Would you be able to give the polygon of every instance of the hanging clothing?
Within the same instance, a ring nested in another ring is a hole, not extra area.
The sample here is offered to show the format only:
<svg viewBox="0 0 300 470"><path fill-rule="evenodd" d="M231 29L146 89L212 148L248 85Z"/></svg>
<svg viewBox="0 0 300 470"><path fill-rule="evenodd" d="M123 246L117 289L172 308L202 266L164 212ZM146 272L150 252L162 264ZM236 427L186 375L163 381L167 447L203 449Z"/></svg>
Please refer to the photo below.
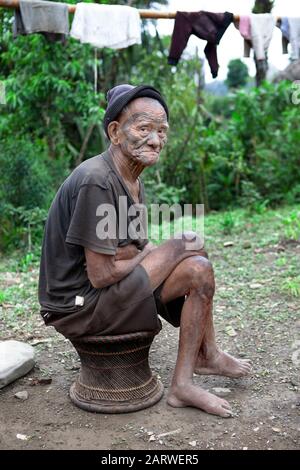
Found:
<svg viewBox="0 0 300 470"><path fill-rule="evenodd" d="M251 37L251 27L250 16L242 15L241 15L238 22L236 23L235 21L235 26L239 31L241 35L244 39L244 57L250 57L250 51L252 46Z"/></svg>
<svg viewBox="0 0 300 470"><path fill-rule="evenodd" d="M288 52L288 45L290 38L290 34L289 21L287 17L280 18L282 19L278 21L277 25L280 29L282 33L282 50L283 54L287 54Z"/></svg>
<svg viewBox="0 0 300 470"><path fill-rule="evenodd" d="M289 17L288 20L289 25L289 29L291 49L291 59L292 61L297 60L300 58L300 17Z"/></svg>
<svg viewBox="0 0 300 470"><path fill-rule="evenodd" d="M273 15L268 13L263 14L253 14L250 16L251 30L251 38L254 51L257 60L264 60L268 57L266 55L272 38L273 32L275 25L275 19Z"/></svg>
<svg viewBox="0 0 300 470"><path fill-rule="evenodd" d="M207 44L204 50L207 59L209 63L213 78L217 77L219 66L217 58L217 46L229 25L233 20L233 14L228 12L222 13L215 13L203 11L197 12L177 12L176 14L174 27L168 61L169 65L177 65L178 62L187 44L189 37L193 34L201 39L207 40Z"/></svg>
<svg viewBox="0 0 300 470"><path fill-rule="evenodd" d="M290 34L289 19L287 17L283 17L281 20L281 30L283 35L288 39L290 38Z"/></svg>
<svg viewBox="0 0 300 470"><path fill-rule="evenodd" d="M20 9L15 11L13 27L13 33L14 37L21 35L26 35L34 33L42 33L48 40L53 41L60 40L64 42L69 33L69 16L68 5L66 4L49 1L33 0L20 0Z"/></svg>
<svg viewBox="0 0 300 470"><path fill-rule="evenodd" d="M250 40L251 40L251 27L250 16L248 16L242 15L241 17L240 15L239 28L240 33L245 39Z"/></svg>
<svg viewBox="0 0 300 470"><path fill-rule="evenodd" d="M137 9L128 6L110 5L87 3L77 3L70 34L74 38L79 40L83 43L87 43L100 48L107 47L115 49L119 49L128 47L134 44L141 44L141 21L139 13Z"/></svg>

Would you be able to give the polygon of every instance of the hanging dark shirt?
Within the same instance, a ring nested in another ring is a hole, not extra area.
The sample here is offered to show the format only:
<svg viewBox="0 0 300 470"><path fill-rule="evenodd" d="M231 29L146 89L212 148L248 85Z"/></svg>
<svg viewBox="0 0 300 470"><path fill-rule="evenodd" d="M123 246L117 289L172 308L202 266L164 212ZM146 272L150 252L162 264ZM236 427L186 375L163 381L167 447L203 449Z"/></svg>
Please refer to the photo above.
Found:
<svg viewBox="0 0 300 470"><path fill-rule="evenodd" d="M217 77L219 65L217 58L217 46L229 25L233 20L233 14L228 12L222 13L215 13L203 11L197 12L176 12L175 22L168 62L171 65L177 65L182 53L186 46L190 35L194 34L201 39L207 40L207 44L204 50L207 59L209 63L213 78Z"/></svg>

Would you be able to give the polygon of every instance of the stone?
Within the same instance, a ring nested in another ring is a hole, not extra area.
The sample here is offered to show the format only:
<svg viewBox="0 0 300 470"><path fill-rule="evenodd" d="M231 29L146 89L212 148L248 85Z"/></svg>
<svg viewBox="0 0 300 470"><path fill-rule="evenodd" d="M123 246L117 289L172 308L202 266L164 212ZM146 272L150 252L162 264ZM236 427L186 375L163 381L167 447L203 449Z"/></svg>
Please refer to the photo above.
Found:
<svg viewBox="0 0 300 470"><path fill-rule="evenodd" d="M12 382L28 373L35 365L34 352L34 348L28 344L13 340L9 340L0 342L0 389Z"/></svg>
<svg viewBox="0 0 300 470"><path fill-rule="evenodd" d="M272 427L272 430L277 433L280 433L281 431L281 429L280 428Z"/></svg>
<svg viewBox="0 0 300 470"><path fill-rule="evenodd" d="M214 393L220 397L224 397L230 394L231 392L232 391L228 388L227 388L216 387L212 389Z"/></svg>
<svg viewBox="0 0 300 470"><path fill-rule="evenodd" d="M237 333L234 328L230 325L228 325L227 327L226 325L225 331L228 336L234 337L238 334Z"/></svg>
<svg viewBox="0 0 300 470"><path fill-rule="evenodd" d="M251 243L249 241L245 241L243 244L243 248L246 249L252 248L250 247L252 246Z"/></svg>
<svg viewBox="0 0 300 470"><path fill-rule="evenodd" d="M19 399L24 401L28 399L28 392L26 391L22 391L15 393L15 395L14 396Z"/></svg>
<svg viewBox="0 0 300 470"><path fill-rule="evenodd" d="M22 434L18 434L16 435L17 439L23 440L27 440L26 441L30 439L30 437L26 435Z"/></svg>

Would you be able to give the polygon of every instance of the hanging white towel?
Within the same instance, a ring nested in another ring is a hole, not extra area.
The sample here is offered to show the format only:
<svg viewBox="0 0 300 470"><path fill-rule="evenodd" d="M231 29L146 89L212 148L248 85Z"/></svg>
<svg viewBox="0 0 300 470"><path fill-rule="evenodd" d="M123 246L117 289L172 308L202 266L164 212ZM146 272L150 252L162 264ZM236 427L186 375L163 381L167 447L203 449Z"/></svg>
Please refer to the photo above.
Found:
<svg viewBox="0 0 300 470"><path fill-rule="evenodd" d="M251 36L254 52L256 56L257 60L262 60L266 59L266 53L269 47L276 21L272 14L267 13L263 14L253 14L250 16L251 26Z"/></svg>
<svg viewBox="0 0 300 470"><path fill-rule="evenodd" d="M141 43L141 21L139 13L137 9L128 6L96 4L88 3L77 3L74 17L71 29L70 35L84 43L89 43L94 46L100 48L107 47L115 49L119 49L128 47L132 45Z"/></svg>
<svg viewBox="0 0 300 470"><path fill-rule="evenodd" d="M288 18L289 28L289 32L290 38L289 36L291 47L291 59L294 60L298 60L300 57L300 17L290 17Z"/></svg>

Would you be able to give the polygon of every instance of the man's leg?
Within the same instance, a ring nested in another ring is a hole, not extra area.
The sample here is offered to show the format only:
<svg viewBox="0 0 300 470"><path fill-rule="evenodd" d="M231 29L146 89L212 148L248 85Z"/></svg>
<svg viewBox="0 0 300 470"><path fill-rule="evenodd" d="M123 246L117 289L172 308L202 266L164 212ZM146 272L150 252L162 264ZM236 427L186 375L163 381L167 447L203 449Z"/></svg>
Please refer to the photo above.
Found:
<svg viewBox="0 0 300 470"><path fill-rule="evenodd" d="M186 274L186 269L183 269L181 264L184 260L184 256L189 256L189 260L198 255L194 251L186 252L183 256L178 248L178 242L176 246L173 239L159 246L140 263L145 267L152 283L153 290L165 280L161 295L161 299L165 304L178 297L183 296L188 292L190 286L185 284L189 279ZM237 378L247 375L251 371L251 366L249 360L238 359L221 350L216 344L213 320L213 299L210 299L206 307L208 311L206 327L196 363L195 369L195 373L201 375L220 375ZM208 258L207 253L203 250L198 251L204 258ZM170 274L167 278L166 273Z"/></svg>
<svg viewBox="0 0 300 470"><path fill-rule="evenodd" d="M220 375L235 378L243 377L251 372L251 366L249 360L238 359L223 351L216 344L212 313L213 307L211 302L209 315L203 340L201 345L194 372L200 375Z"/></svg>
<svg viewBox="0 0 300 470"><path fill-rule="evenodd" d="M154 248L140 263L147 271L153 291L164 282L173 271L179 263L188 258L196 255L207 256L206 252L201 249L197 251L190 250L188 249L189 241L194 240L195 233L189 232L184 235L184 239L178 239L174 238L169 240Z"/></svg>
<svg viewBox="0 0 300 470"><path fill-rule="evenodd" d="M223 351L218 347L216 343L213 319L213 300L211 300L207 308L209 308L210 312L207 323L206 329L200 349L194 373L201 375L221 375L233 378L238 378L247 375L251 370L250 360L238 359ZM173 300L176 296L176 290L172 289L172 277L166 287L166 292L161 293L166 295L166 299L162 299L165 303L169 301L168 299ZM201 255L208 259L208 254L202 250Z"/></svg>
<svg viewBox="0 0 300 470"><path fill-rule="evenodd" d="M210 413L225 417L231 416L231 410L228 402L207 392L193 383L193 375L200 348L206 328L209 311L207 307L213 295L214 289L214 281L212 267L207 259L199 256L194 256L181 262L167 279L162 290L162 301L168 301L167 296L168 286L175 298L187 294L187 298L182 309L180 335L177 361L168 397L168 403L175 407L193 406ZM154 269L153 263L157 260L150 257L158 250L156 250L145 258L141 263L150 276ZM160 262L156 265L156 269L161 270L162 263Z"/></svg>

